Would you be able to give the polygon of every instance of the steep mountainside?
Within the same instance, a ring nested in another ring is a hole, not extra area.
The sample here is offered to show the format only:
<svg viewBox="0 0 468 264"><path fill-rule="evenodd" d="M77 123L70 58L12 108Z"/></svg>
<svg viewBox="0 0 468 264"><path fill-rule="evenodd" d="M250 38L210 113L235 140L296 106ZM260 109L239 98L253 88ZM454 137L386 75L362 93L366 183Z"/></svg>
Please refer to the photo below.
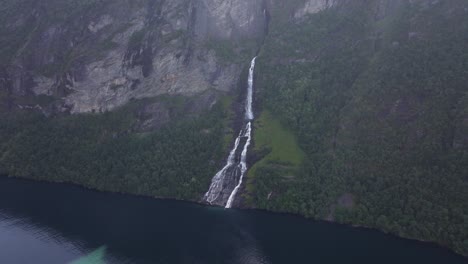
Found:
<svg viewBox="0 0 468 264"><path fill-rule="evenodd" d="M2 6L0 31L3 39L0 51L0 78L8 92L9 107L34 106L35 101L26 104L15 99L19 96L47 96L56 101L54 105L59 111L84 112L111 110L126 103L132 98L150 97L162 94L177 94L192 95L211 89L230 91L236 86L244 62L254 54L263 35L266 23L262 1L218 1L214 0L194 1L179 0L175 1L151 0L85 1L61 0L51 1L9 0Z"/></svg>
<svg viewBox="0 0 468 264"><path fill-rule="evenodd" d="M296 213L312 218L377 228L400 236L437 242L468 256L468 2L464 0L170 0L5 0L0 9L0 173L34 179L75 183L102 190L199 201L208 189L212 177L221 167L241 122L249 60L258 52L255 86L255 121L248 176L240 203L246 207Z"/></svg>
<svg viewBox="0 0 468 264"><path fill-rule="evenodd" d="M180 199L199 200L205 192L232 135L230 128L235 118L234 111L241 107L236 100L241 73L262 42L266 29L265 2L260 0L225 1L213 0L176 1L150 0L53 0L49 1L5 0L0 8L0 158L0 173L34 179L71 182L98 189Z"/></svg>
<svg viewBox="0 0 468 264"><path fill-rule="evenodd" d="M260 90L257 96L264 111L255 128L258 162L251 171L246 197L248 204L267 209L299 213L310 217L379 228L401 236L436 241L467 254L468 250L468 74L468 3L464 1L355 1L341 2L321 12L308 15L291 11L288 19L284 19L285 4L272 9L270 31L260 56L258 68L258 85ZM279 133L292 134L298 139L285 143L284 136L277 139L270 137ZM307 12L317 12L317 8L310 4ZM283 126L274 125L279 121Z"/></svg>

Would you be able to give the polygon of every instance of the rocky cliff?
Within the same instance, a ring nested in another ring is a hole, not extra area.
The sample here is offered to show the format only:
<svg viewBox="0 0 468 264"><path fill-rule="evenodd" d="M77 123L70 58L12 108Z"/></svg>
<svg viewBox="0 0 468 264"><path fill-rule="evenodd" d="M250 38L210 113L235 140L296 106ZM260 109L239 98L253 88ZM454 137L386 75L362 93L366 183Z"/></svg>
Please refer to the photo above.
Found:
<svg viewBox="0 0 468 264"><path fill-rule="evenodd" d="M3 109L28 108L46 108L46 112L69 112L73 113L106 111L125 104L133 98L152 97L163 94L195 95L208 90L231 91L236 87L241 70L258 49L267 29L270 9L277 9L282 6L287 19L296 19L350 2L346 0L303 0L287 2L272 0L178 0L173 1L155 0L122 0L58 1L9 0L2 6L0 32L3 37L0 49L0 83ZM382 7L402 1L380 1Z"/></svg>
<svg viewBox="0 0 468 264"><path fill-rule="evenodd" d="M0 49L0 83L3 109L26 108L45 108L46 113L52 111L79 113L111 110L126 103L133 98L153 97L162 94L176 94L193 95L208 90L231 91L237 84L241 70L258 49L267 30L270 9L282 7L287 19L297 19L347 2L347 0L301 0L288 2L272 0L180 0L173 1L153 0L122 0L58 1L9 0L2 6L0 32L3 36ZM396 1L381 1L383 6Z"/></svg>
<svg viewBox="0 0 468 264"><path fill-rule="evenodd" d="M223 91L230 91L236 86L244 61L230 58L254 54L264 33L266 23L263 0L223 1L216 0L190 1L185 0L165 1L158 0L78 1L9 1L2 7L1 46L0 77L2 88L8 90L9 98L44 95L51 97L59 111L69 111L73 113L110 110L127 102L133 98L151 97L162 94L178 94L191 95L212 89ZM22 106L19 99L17 103L10 103L10 107Z"/></svg>

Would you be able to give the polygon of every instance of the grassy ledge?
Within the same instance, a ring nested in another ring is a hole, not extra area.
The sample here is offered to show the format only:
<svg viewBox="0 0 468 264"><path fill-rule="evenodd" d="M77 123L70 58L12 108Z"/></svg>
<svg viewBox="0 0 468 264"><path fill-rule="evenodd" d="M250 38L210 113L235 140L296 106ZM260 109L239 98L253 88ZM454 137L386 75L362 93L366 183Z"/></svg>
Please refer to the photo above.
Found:
<svg viewBox="0 0 468 264"><path fill-rule="evenodd" d="M252 166L248 173L247 188L247 199L249 194L254 192L254 183L257 171L260 167L279 167L285 171L285 177L291 177L302 162L305 156L304 152L300 149L295 136L291 131L282 125L280 121L273 116L269 111L263 111L259 118L254 122L254 143L253 152L260 155L263 153L268 153Z"/></svg>

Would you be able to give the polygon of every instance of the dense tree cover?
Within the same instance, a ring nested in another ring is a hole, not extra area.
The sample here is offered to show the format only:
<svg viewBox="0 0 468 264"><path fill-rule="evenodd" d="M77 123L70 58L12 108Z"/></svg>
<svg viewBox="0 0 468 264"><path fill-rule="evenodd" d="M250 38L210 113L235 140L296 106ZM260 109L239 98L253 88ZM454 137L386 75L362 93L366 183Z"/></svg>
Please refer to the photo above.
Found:
<svg viewBox="0 0 468 264"><path fill-rule="evenodd" d="M29 112L3 113L0 117L0 169L2 173L14 176L58 182L70 182L101 190L180 199L198 200L207 189L222 157L223 136L225 124L225 115L222 104L217 104L212 110L197 117L179 117L162 128L153 132L139 133L135 129L139 123L136 109L144 102L137 101L116 111L99 114L85 114L48 118L38 113Z"/></svg>
<svg viewBox="0 0 468 264"><path fill-rule="evenodd" d="M433 241L449 246L459 252L468 254L468 147L465 135L468 104L468 17L463 7L467 4L461 1L435 3L424 7L418 4L404 6L383 19L376 19L372 3L365 8L356 4L346 9L332 9L298 21L273 24L258 62L258 96L262 106L276 116L297 135L300 146L307 156L293 179L289 177L274 164L265 164L258 168L249 195L253 206L272 210L292 212L319 219L333 219L340 222L375 227L401 236Z"/></svg>
<svg viewBox="0 0 468 264"><path fill-rule="evenodd" d="M468 8L464 0L443 1L403 6L397 10L389 11L384 19L375 13L378 1L351 1L346 8L332 9L303 18L291 20L292 11L302 0L280 1L272 7L270 31L258 60L257 81L259 106L266 110L256 124L256 129L268 128L275 131L262 131L264 142L256 142L257 156L264 156L249 175L248 204L270 210L298 213L311 218L326 219L378 228L401 236L436 241L468 255L468 65ZM178 117L159 130L148 133L139 132L135 109L141 102L133 103L112 113L88 114L47 118L38 113L23 111L0 114L0 173L40 180L75 183L102 190L181 199L198 200L206 190L232 137L226 130L225 108L220 104L199 117ZM11 30L6 21L20 21L16 10L36 8L47 14L46 19L57 19L66 24L73 16L101 9L111 1L106 0L70 1L56 0L52 1L8 0L0 9L0 33L6 40L0 48L0 60L8 62L37 30L36 26L47 25L46 21L27 20L20 29ZM239 60L231 50L239 48L231 43L206 43L224 61ZM74 57L64 56L63 60L49 68L44 66L44 74L65 68ZM13 101L5 91L0 91L0 110L5 102ZM138 44L142 37L136 33L130 44ZM285 148L298 155L283 158ZM81 49L94 56L96 51L85 47ZM103 49L111 47L108 41L102 39Z"/></svg>

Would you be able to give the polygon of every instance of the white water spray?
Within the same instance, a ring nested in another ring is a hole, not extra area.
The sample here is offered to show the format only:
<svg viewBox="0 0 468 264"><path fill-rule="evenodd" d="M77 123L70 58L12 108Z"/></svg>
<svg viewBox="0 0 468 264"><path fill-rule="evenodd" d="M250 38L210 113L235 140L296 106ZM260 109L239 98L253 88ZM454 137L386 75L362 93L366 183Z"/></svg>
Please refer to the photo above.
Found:
<svg viewBox="0 0 468 264"><path fill-rule="evenodd" d="M211 204L217 200L223 188L223 184L226 177L227 170L232 166L235 164L235 154L240 142L241 136L241 134L237 137L234 148L232 149L228 158L227 163L224 168L217 173L212 180L212 182L208 191L205 195L205 198L204 198L207 202Z"/></svg>
<svg viewBox="0 0 468 264"><path fill-rule="evenodd" d="M241 187L243 180L243 178L247 170L247 165L246 161L248 149L250 145L251 139L251 122L249 122L246 127L245 137L247 137L247 140L244 146L244 148L241 155L241 159L240 166L241 174L238 183L229 197L229 198L226 204L225 208L231 208L234 200L240 187Z"/></svg>
<svg viewBox="0 0 468 264"><path fill-rule="evenodd" d="M245 115L247 120L252 120L254 119L254 115L252 110L253 94L253 88L254 74L256 59L256 57L252 59L251 65L249 71L248 82L248 86L246 104L246 109Z"/></svg>
<svg viewBox="0 0 468 264"><path fill-rule="evenodd" d="M208 191L204 196L204 200L210 204L222 205L230 209L242 184L244 175L247 171L247 153L251 142L252 126L252 121L254 118L252 107L253 97L253 86L256 57L251 61L251 63L249 71L247 95L245 109L245 118L247 122L244 128L240 132L230 153L225 166L213 177L212 182ZM238 148L243 146L243 148L239 158L237 156L238 152Z"/></svg>

